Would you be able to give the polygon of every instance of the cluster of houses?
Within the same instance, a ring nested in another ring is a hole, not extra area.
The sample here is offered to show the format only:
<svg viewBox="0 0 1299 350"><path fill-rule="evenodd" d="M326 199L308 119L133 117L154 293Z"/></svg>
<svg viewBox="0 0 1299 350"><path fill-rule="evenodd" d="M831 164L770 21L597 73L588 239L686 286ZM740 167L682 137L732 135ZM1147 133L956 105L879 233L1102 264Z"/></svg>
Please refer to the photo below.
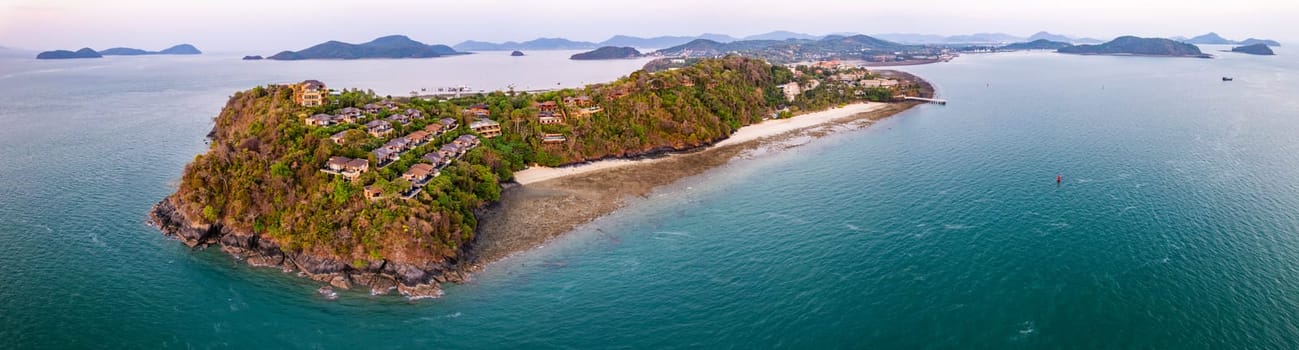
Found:
<svg viewBox="0 0 1299 350"><path fill-rule="evenodd" d="M322 113L307 117L304 122L309 126L324 127L345 124L362 124L366 134L378 138L387 138L395 131L394 124L408 125L414 120L426 118L425 112L411 108L403 110L399 104L389 99L361 106L341 108L332 114ZM454 160L462 157L470 150L480 145L478 136L462 135L420 158L428 163L415 163L400 176L412 185L400 195L405 198L413 198L432 179ZM383 168L400 159L404 153L428 143L459 126L456 119L444 118L406 135L393 138L370 152L376 161L375 168ZM589 96L572 96L561 99L565 109L554 101L539 102L534 104L539 122L543 124L563 124L567 117L584 117L602 111ZM501 135L501 124L490 119L490 106L479 102L464 109L462 113L475 119L467 126L483 138L492 138ZM323 172L340 175L350 181L355 181L372 168L368 159L336 156L328 160ZM324 105L329 91L324 84L314 79L293 85L295 102L303 106L311 107ZM365 187L364 197L373 200L385 197L383 189L372 185ZM568 141L563 134L547 133L542 135L542 143L553 144ZM349 133L360 134L356 129L347 129L331 136L331 142L346 144ZM386 111L390 112L386 118L367 120Z"/></svg>
<svg viewBox="0 0 1299 350"><path fill-rule="evenodd" d="M360 108L348 107L337 110L334 114L318 114L305 118L306 125L320 127L362 122L366 133L377 138L386 138L394 132L394 123L406 125L417 119L426 118L425 112L413 108L402 110L396 102L385 100L364 105ZM411 183L411 188L400 195L404 198L412 198L433 178L439 175L442 169L480 144L478 137L471 135L461 135L454 140L423 156L429 163L416 163L400 176ZM427 125L422 129L389 140L381 146L370 151L376 161L375 168L383 168L400 159L402 154L433 141L440 136L459 127L459 121L451 118L444 118ZM327 161L323 172L340 175L350 181L355 181L372 168L369 159L334 156ZM308 81L294 86L296 101L316 101L309 104L298 102L306 106L318 106L323 104L323 96L329 92L317 81ZM499 124L486 118L487 106L479 104L475 109L482 116L472 126L474 130L487 137L499 136L501 131ZM373 185L365 187L364 194L365 198L372 200L384 197L383 190ZM357 129L348 129L332 135L330 140L341 145L346 142L348 134ZM386 118L366 121L370 117L386 111L395 112Z"/></svg>
<svg viewBox="0 0 1299 350"><path fill-rule="evenodd" d="M458 122L450 118L444 118L435 123L431 123L421 130L414 131L404 136L398 137L390 140L382 146L371 151L379 165L377 166L381 168L399 159L402 153L423 145L449 130L452 130L458 126ZM388 126L386 133L391 133L391 126L384 121L376 121ZM376 132L375 129L369 129L372 135Z"/></svg>
<svg viewBox="0 0 1299 350"><path fill-rule="evenodd" d="M365 109L350 107L346 107L339 110L334 114L316 114L306 118L304 122L310 126L330 126L339 124L358 123L365 121L371 115L379 113L380 111L370 107L372 106L377 108L382 105L371 104L367 104ZM405 125L416 119L423 119L425 116L423 112L417 109L410 108L399 113L395 113L384 119L390 123L398 123ZM394 111L399 109L396 104L390 101L385 101L381 103L392 107L382 107ZM371 125L379 126L380 120L376 120L366 124L367 128Z"/></svg>
<svg viewBox="0 0 1299 350"><path fill-rule="evenodd" d="M410 199L420 192L429 181L440 175L440 171L448 165L455 159L459 159L470 150L481 143L475 135L461 135L451 142L444 144L439 150L427 153L421 158L429 163L416 163L400 176L412 185L409 189L400 194L402 198ZM364 195L367 200L376 200L385 197L382 188L373 185L364 187Z"/></svg>

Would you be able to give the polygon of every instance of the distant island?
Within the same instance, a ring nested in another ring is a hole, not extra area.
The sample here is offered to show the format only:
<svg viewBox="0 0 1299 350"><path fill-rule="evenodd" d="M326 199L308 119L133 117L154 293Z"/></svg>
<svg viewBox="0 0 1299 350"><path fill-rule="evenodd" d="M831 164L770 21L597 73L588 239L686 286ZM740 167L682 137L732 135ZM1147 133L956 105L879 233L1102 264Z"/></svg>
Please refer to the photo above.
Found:
<svg viewBox="0 0 1299 350"><path fill-rule="evenodd" d="M1057 50L1058 53L1089 55L1130 55L1176 57L1188 57L1211 58L1211 56L1203 53L1199 48L1194 45L1163 38L1143 38L1132 36L1122 36L1109 42L1093 45L1083 45L1064 47Z"/></svg>
<svg viewBox="0 0 1299 350"><path fill-rule="evenodd" d="M112 56L116 55L121 56L156 55L192 55L203 53L190 44L179 44L160 51L148 51L140 49L118 47L98 51L88 48L83 48L74 52L66 50L58 50L42 52L37 55L36 59L61 59L84 58L100 58L104 56Z"/></svg>
<svg viewBox="0 0 1299 350"><path fill-rule="evenodd" d="M1242 53L1257 55L1276 55L1266 44L1260 43L1255 44L1235 47L1230 50L1231 52Z"/></svg>
<svg viewBox="0 0 1299 350"><path fill-rule="evenodd" d="M1045 39L1039 39L1033 41L1006 45L999 48L1001 50L1008 50L1012 51L1017 50L1056 50L1067 47L1073 46L1072 44L1064 42L1053 41Z"/></svg>
<svg viewBox="0 0 1299 350"><path fill-rule="evenodd" d="M35 57L38 59L68 59L91 58L100 58L103 56L94 50L89 48L83 48L77 51L61 50L46 51L40 53Z"/></svg>
<svg viewBox="0 0 1299 350"><path fill-rule="evenodd" d="M598 60L621 59L627 59L641 57L642 53L631 47L621 47L605 46L592 51L575 54L569 58L573 60Z"/></svg>
<svg viewBox="0 0 1299 350"><path fill-rule="evenodd" d="M468 40L452 46L456 51L497 51L520 50L589 50L607 46L645 48L664 48L683 44L696 39L708 39L721 42L727 42L740 40L723 34L714 34L707 33L697 36L661 36L648 38L624 35L615 35L601 42L576 41L562 38L541 38L520 42L510 41L498 43Z"/></svg>
<svg viewBox="0 0 1299 350"><path fill-rule="evenodd" d="M456 51L500 51L523 50L533 51L540 50L584 50L596 48L599 44L582 41L576 41L560 38L539 38L533 40L521 42L515 42L511 41L502 43L494 43L478 41L465 41L453 46Z"/></svg>
<svg viewBox="0 0 1299 350"><path fill-rule="evenodd" d="M258 55L248 55L242 57L242 60L260 60L264 59L262 56Z"/></svg>
<svg viewBox="0 0 1299 350"><path fill-rule="evenodd" d="M1190 38L1178 37L1172 39L1191 44L1210 45L1242 45L1263 44L1267 46L1272 46L1279 47L1280 43L1274 40L1250 38L1242 41L1237 41L1225 38L1214 32L1204 34Z"/></svg>
<svg viewBox="0 0 1299 350"><path fill-rule="evenodd" d="M523 52L516 50L512 52L511 53L510 55L514 57L518 57L525 56L525 55Z"/></svg>
<svg viewBox="0 0 1299 350"><path fill-rule="evenodd" d="M133 48L127 48L117 47L99 51L100 54L105 56L116 55L128 56L141 55L195 55L203 53L195 47L189 44L179 44L160 51L150 51Z"/></svg>
<svg viewBox="0 0 1299 350"><path fill-rule="evenodd" d="M1280 47L1281 45L1280 43L1274 40L1262 39L1249 38L1238 43L1241 45L1246 45L1261 44L1272 47Z"/></svg>
<svg viewBox="0 0 1299 350"><path fill-rule="evenodd" d="M697 39L685 44L655 51L652 55L668 57L696 58L713 57L734 53L746 56L760 58L777 63L787 63L827 59L860 60L866 61L871 65L896 65L929 63L945 61L951 58L948 48L933 46L907 45L880 39L865 35L829 35L816 40L804 39L770 40L742 40L725 43L704 39Z"/></svg>
<svg viewBox="0 0 1299 350"><path fill-rule="evenodd" d="M1044 31L1040 31L1027 37L1003 33L979 33L945 36L941 35L906 33L894 33L872 34L871 36L882 39L907 44L930 45L956 45L960 44L969 45L989 44L998 45L1005 43L1011 43L1030 42L1043 39L1074 44L1096 44L1104 41L1092 38L1078 38Z"/></svg>
<svg viewBox="0 0 1299 350"><path fill-rule="evenodd" d="M335 41L330 41L316 45L300 51L284 51L266 58L273 60L345 59L390 58L430 58L464 54L444 45L428 45L411 39L402 35L392 35L378 38L362 44L354 44Z"/></svg>

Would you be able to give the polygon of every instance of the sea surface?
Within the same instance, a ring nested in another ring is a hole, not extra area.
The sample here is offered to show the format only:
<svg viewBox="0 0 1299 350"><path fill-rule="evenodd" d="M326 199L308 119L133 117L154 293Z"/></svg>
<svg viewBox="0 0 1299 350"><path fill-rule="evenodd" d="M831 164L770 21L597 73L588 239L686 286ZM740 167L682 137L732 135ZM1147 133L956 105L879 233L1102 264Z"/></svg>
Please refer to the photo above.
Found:
<svg viewBox="0 0 1299 350"><path fill-rule="evenodd" d="M537 52L519 61L497 53L428 60L242 62L230 57L119 57L90 61L0 60L0 348L861 348L894 349L1136 348L1299 349L1299 98L1299 63L1282 47L1275 58L1221 53L1217 59L1075 56L1038 52L963 56L950 63L900 68L930 79L949 104L917 107L867 129L836 134L788 150L755 152L728 165L660 190L547 245L492 265L467 284L449 286L443 299L415 301L350 292L331 302L314 293L318 285L276 270L250 268L213 249L194 252L143 224L147 209L172 191L184 165L201 152L212 119L232 92L258 84L315 78L337 87L362 87L397 96L421 87L468 85L477 88L568 86L614 79L644 61L572 62L562 53Z"/></svg>

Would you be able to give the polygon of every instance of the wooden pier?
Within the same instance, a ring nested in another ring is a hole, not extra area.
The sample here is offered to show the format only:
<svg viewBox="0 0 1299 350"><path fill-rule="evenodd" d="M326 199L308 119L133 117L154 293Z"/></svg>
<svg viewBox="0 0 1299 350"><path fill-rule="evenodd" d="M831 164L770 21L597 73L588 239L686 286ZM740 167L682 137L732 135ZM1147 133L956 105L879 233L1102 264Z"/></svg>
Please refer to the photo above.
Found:
<svg viewBox="0 0 1299 350"><path fill-rule="evenodd" d="M911 97L909 96L904 98L904 100L918 101L942 105L946 105L948 101L941 99L928 98L918 97Z"/></svg>

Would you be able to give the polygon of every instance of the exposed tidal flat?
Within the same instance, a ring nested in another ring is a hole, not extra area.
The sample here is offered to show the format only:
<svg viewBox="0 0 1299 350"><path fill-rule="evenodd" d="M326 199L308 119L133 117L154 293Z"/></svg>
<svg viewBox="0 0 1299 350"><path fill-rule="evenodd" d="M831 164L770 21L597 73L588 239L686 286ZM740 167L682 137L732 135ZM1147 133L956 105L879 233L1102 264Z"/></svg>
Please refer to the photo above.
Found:
<svg viewBox="0 0 1299 350"><path fill-rule="evenodd" d="M965 56L947 64L905 67L935 84L948 106L920 106L861 130L838 132L783 151L756 153L657 190L538 248L490 266L465 285L449 286L445 298L411 304L396 299L358 297L327 301L313 295L316 284L269 270L248 268L213 250L196 254L139 222L144 212L167 193L183 165L205 149L201 138L228 92L290 77L240 76L241 64L196 68L181 57L147 58L164 66L37 67L0 64L0 161L0 243L0 270L7 278L0 292L0 348L326 348L371 347L421 348L576 347L690 348L1294 348L1299 272L1299 146L1292 134L1299 126L1299 69L1294 62L1239 54L1204 60L1014 53Z"/></svg>

